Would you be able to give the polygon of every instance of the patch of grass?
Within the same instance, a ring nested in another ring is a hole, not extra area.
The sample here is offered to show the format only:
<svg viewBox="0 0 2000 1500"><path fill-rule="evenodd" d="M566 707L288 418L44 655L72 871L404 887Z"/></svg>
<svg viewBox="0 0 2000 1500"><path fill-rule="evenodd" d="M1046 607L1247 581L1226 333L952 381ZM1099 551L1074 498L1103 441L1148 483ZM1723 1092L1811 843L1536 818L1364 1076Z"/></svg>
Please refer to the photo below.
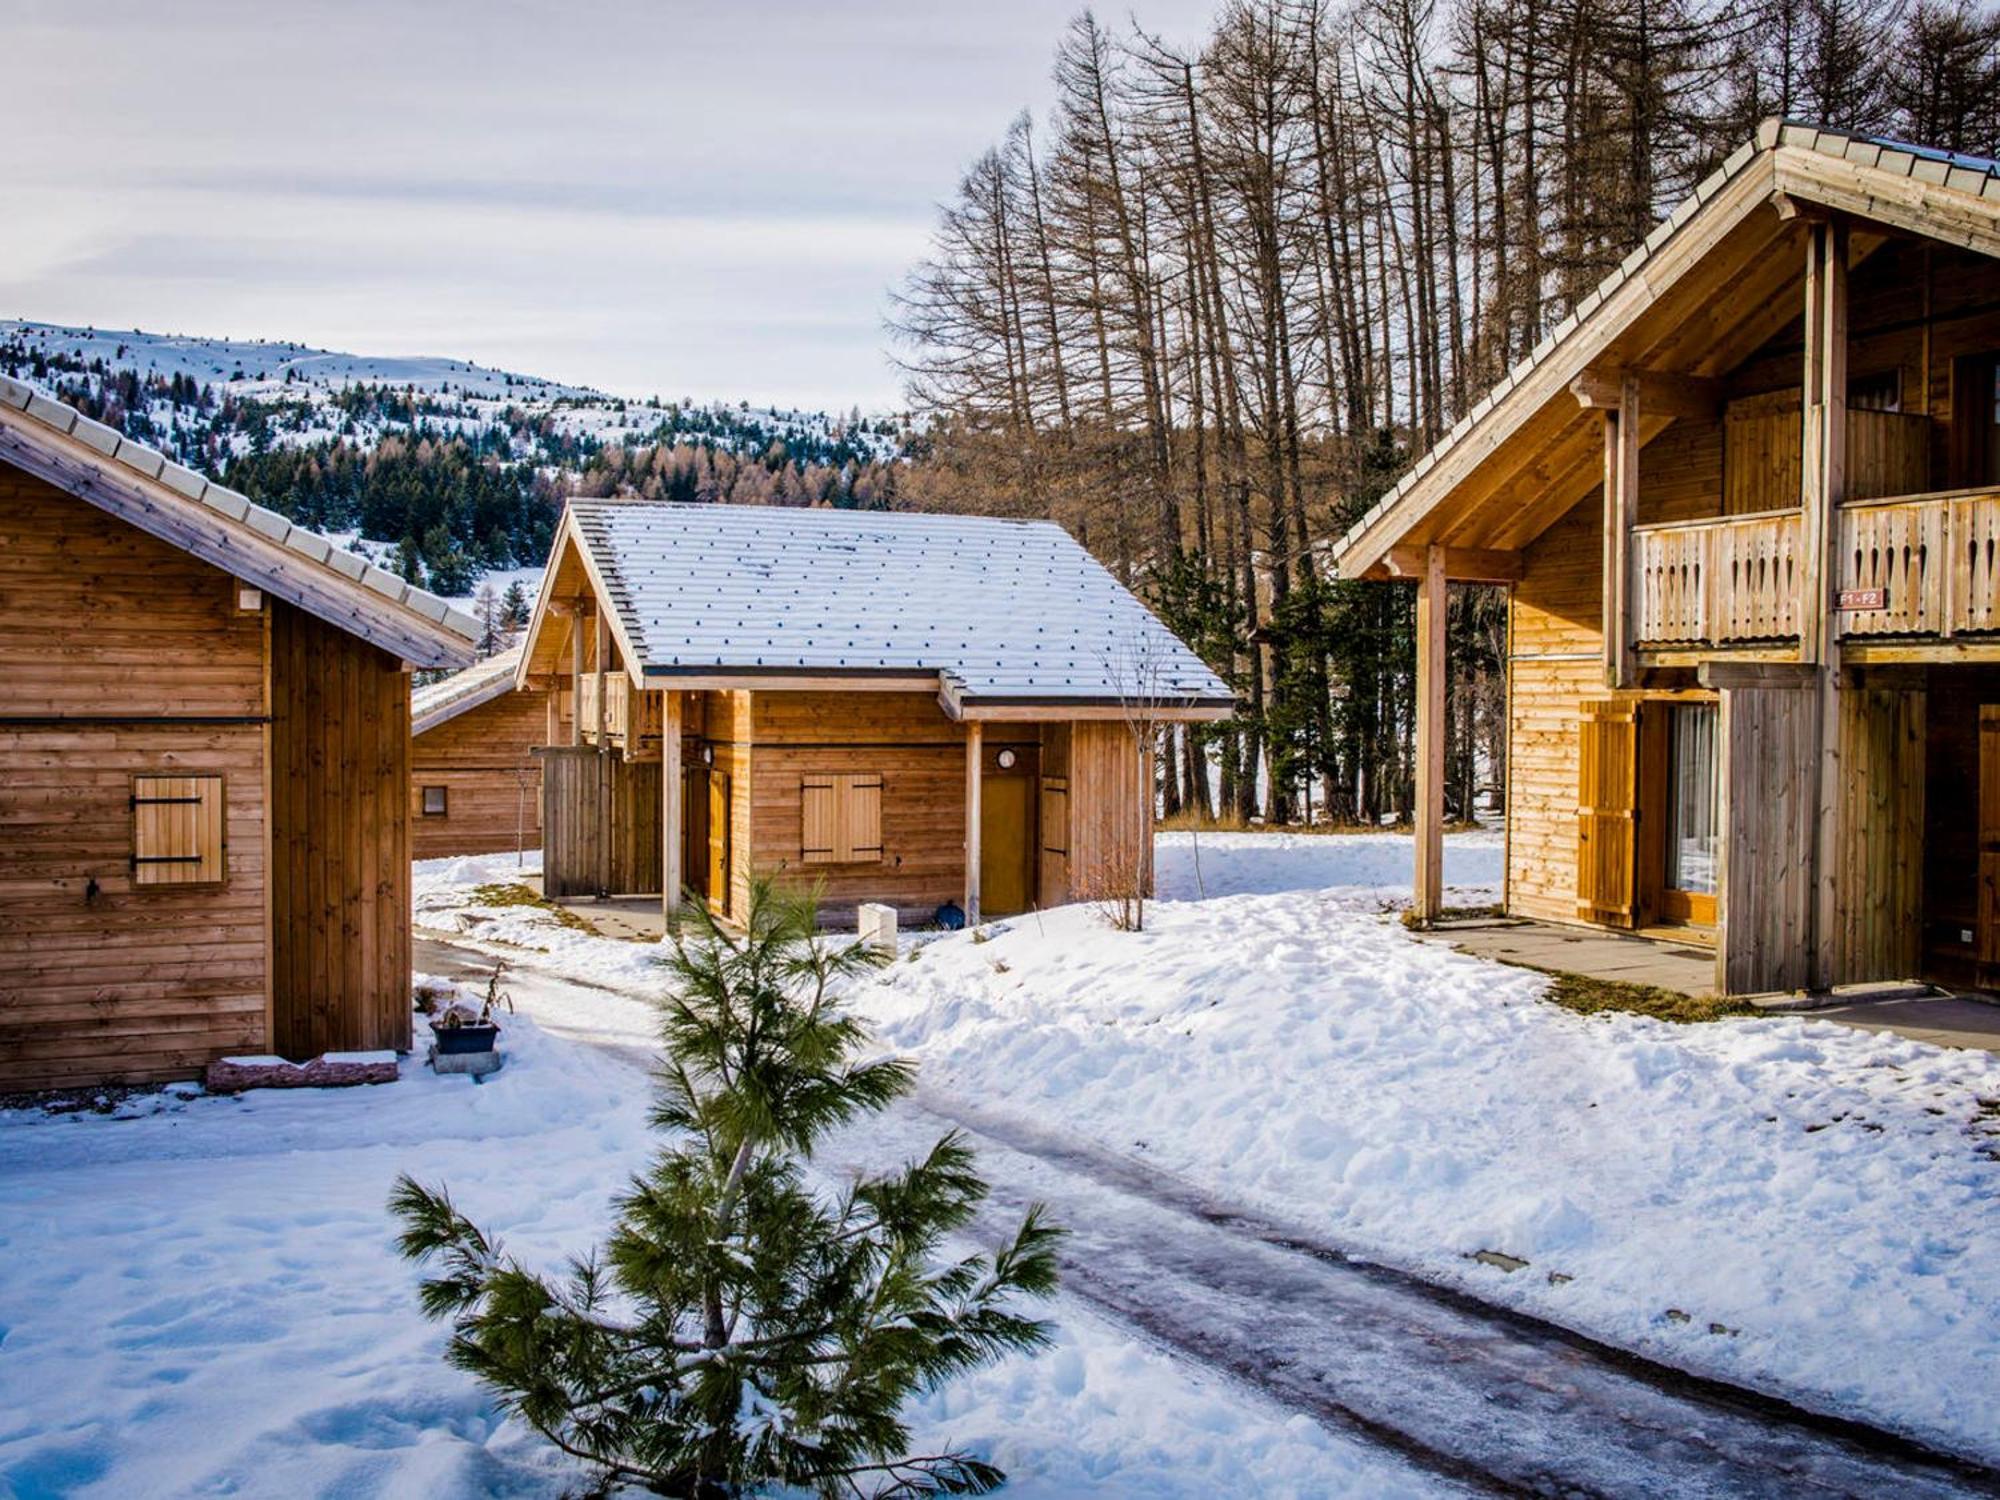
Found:
<svg viewBox="0 0 2000 1500"><path fill-rule="evenodd" d="M1552 980L1544 998L1581 1015L1620 1012L1643 1015L1675 1023L1690 1024L1755 1014L1756 1008L1744 1000L1707 996L1691 996L1665 988L1597 978L1570 973L1537 969Z"/></svg>
<svg viewBox="0 0 2000 1500"><path fill-rule="evenodd" d="M1469 921L1502 918L1506 915L1504 908L1495 902L1476 906L1446 906L1441 908L1435 920L1439 922ZM1413 909L1405 908L1400 917L1402 924L1410 930L1423 930L1425 925L1418 920Z"/></svg>
<svg viewBox="0 0 2000 1500"><path fill-rule="evenodd" d="M473 888L470 894L474 905L493 907L531 907L548 913L562 926L588 933L596 933L594 926L574 913L548 900L523 882L485 883Z"/></svg>

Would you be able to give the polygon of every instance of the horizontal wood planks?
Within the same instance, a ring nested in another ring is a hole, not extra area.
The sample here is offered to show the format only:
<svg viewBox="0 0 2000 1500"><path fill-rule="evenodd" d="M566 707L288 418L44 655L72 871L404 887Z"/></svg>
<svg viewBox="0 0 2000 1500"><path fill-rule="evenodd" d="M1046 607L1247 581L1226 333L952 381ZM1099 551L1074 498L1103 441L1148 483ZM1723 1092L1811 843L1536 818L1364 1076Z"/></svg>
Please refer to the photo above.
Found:
<svg viewBox="0 0 2000 1500"><path fill-rule="evenodd" d="M1524 575L1512 591L1508 679L1509 829L1506 890L1509 910L1519 915L1562 921L1577 919L1577 829L1578 752L1581 703L1603 695L1599 530L1602 502L1592 494L1524 552Z"/></svg>
<svg viewBox="0 0 2000 1500"><path fill-rule="evenodd" d="M271 819L274 851L272 889L272 1050L297 1060L330 1050L407 1049L411 1045L410 942L409 680L396 658L289 605L272 601Z"/></svg>
<svg viewBox="0 0 2000 1500"><path fill-rule="evenodd" d="M229 577L25 474L0 464L0 1089L192 1077L213 1056L265 1047L266 967L265 934L263 616L238 612ZM138 888L133 880L135 776L223 779L220 813L226 848L220 882ZM46 715L88 715L94 722L49 722Z"/></svg>
<svg viewBox="0 0 2000 1500"><path fill-rule="evenodd" d="M548 693L533 689L508 692L442 722L412 740L410 789L414 854L417 859L515 850L519 838L527 848L540 847L542 759L534 753L548 735ZM422 790L427 785L447 788L447 811L443 816L422 814Z"/></svg>

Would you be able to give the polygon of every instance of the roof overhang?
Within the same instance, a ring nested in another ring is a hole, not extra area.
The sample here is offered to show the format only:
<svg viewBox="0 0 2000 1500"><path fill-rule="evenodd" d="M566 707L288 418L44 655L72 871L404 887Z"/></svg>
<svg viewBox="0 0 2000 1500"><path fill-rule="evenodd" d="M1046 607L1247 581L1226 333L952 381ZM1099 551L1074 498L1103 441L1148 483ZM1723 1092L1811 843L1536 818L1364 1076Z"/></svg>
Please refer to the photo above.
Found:
<svg viewBox="0 0 2000 1500"><path fill-rule="evenodd" d="M1804 274L1800 219L1839 214L1851 227L1850 261L1862 260L1893 234L1922 236L2000 258L2000 175L1943 156L1769 120L1558 326L1451 429L1332 550L1332 563L1347 578L1413 577L1413 556L1432 545L1444 546L1447 577L1505 582L1518 552L1602 483L1602 445L1597 411L1606 380L1627 374L1656 382L1657 396L1641 401L1641 443L1648 442L1700 398L1704 379L1726 374L1803 313L1791 290Z"/></svg>
<svg viewBox="0 0 2000 1500"><path fill-rule="evenodd" d="M468 712L516 691L516 670L503 669L489 674L485 681L427 706L423 703L424 693L413 694L412 736L419 736ZM469 672L477 672L479 667L465 669Z"/></svg>
<svg viewBox="0 0 2000 1500"><path fill-rule="evenodd" d="M59 402L32 393L23 404L0 399L0 460L15 466L149 534L402 659L421 667L459 667L475 657L470 620L441 601L385 574L380 581L367 576L369 565L232 492L135 444Z"/></svg>

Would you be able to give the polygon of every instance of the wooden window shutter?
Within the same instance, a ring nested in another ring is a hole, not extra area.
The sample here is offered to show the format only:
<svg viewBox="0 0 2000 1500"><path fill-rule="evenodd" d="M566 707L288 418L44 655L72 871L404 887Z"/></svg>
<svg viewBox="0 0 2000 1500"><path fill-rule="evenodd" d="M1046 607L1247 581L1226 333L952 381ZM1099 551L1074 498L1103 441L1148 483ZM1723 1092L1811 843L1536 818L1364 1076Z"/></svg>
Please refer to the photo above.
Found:
<svg viewBox="0 0 2000 1500"><path fill-rule="evenodd" d="M1596 700L1583 703L1578 742L1579 788L1576 862L1579 917L1592 922L1620 926L1635 924L1635 844L1637 769L1637 700Z"/></svg>
<svg viewBox="0 0 2000 1500"><path fill-rule="evenodd" d="M882 858L881 816L882 780L880 774L835 774L810 776L802 778L802 858L806 864L874 862Z"/></svg>
<svg viewBox="0 0 2000 1500"><path fill-rule="evenodd" d="M845 856L849 861L879 862L883 854L881 828L882 777L876 775L853 775L836 778L841 793L843 845Z"/></svg>
<svg viewBox="0 0 2000 1500"><path fill-rule="evenodd" d="M135 887L218 884L226 878L226 850L224 778L218 776L176 776L144 775L133 777L131 800L133 823L132 873Z"/></svg>
<svg viewBox="0 0 2000 1500"><path fill-rule="evenodd" d="M838 798L832 777L806 777L802 782L802 856L805 863L831 863L837 860L838 830Z"/></svg>

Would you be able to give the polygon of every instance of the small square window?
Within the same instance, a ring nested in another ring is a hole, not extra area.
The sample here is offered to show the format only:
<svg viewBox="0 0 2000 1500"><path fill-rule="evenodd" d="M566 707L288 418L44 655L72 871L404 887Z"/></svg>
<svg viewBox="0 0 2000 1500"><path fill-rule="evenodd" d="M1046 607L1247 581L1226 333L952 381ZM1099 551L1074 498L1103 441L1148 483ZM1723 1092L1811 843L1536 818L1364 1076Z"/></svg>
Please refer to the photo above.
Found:
<svg viewBox="0 0 2000 1500"><path fill-rule="evenodd" d="M422 812L424 816L448 816L448 798L447 787L440 785L427 785L422 788Z"/></svg>

